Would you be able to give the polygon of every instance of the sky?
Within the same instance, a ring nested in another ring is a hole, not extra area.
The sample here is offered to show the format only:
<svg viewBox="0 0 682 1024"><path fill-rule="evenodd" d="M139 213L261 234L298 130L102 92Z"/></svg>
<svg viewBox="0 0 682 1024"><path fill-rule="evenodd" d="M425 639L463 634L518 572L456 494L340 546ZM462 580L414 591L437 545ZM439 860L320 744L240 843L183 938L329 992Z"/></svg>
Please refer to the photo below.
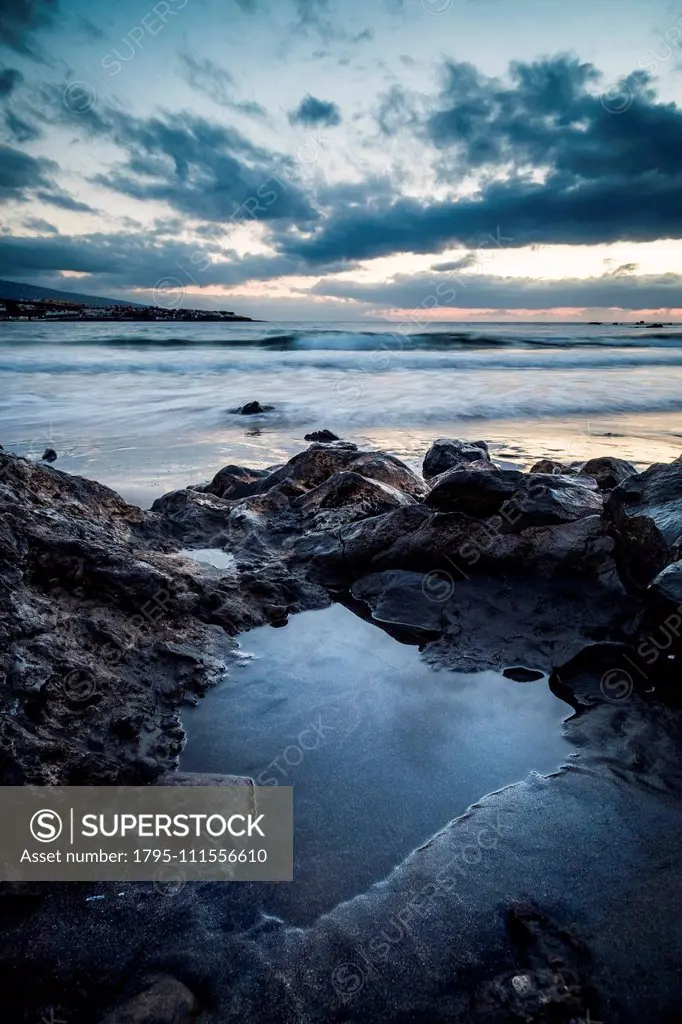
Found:
<svg viewBox="0 0 682 1024"><path fill-rule="evenodd" d="M270 320L428 319L433 320L625 320L682 318L682 7L660 0L162 0L0 0L0 277L55 288L163 305L225 309Z"/></svg>

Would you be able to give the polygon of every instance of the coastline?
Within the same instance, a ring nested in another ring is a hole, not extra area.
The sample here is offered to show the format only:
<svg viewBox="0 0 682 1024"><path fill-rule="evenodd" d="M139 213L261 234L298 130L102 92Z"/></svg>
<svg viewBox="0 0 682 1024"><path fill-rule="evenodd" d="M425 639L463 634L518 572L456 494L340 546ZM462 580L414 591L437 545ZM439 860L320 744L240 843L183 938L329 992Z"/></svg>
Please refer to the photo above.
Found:
<svg viewBox="0 0 682 1024"><path fill-rule="evenodd" d="M533 1020L550 1005L561 1020L578 1016L647 1023L673 1012L677 995L673 974L660 969L681 952L671 918L680 884L673 850L679 822L679 694L667 659L645 657L643 643L669 623L675 590L662 571L644 591L648 575L667 562L676 573L675 547L657 550L650 535L627 532L639 515L657 521L663 487L673 505L682 495L682 462L655 466L641 474L611 456L584 467L553 474L494 468L483 442L441 441L429 448L421 476L391 455L341 442L313 444L269 475L226 467L207 489L170 492L145 513L98 484L0 452L1 481L9 531L2 539L8 573L21 570L20 598L8 621L11 645L24 653L8 674L18 710L3 730L3 783L57 781L85 784L150 782L175 766L184 741L178 708L218 680L237 634L264 623L284 625L290 614L326 606L348 588L371 610L374 628L382 628L387 599L407 630L437 629L423 656L450 672L475 650L478 665L525 664L551 670L549 685L576 709L566 726L579 753L570 766L546 777L532 776L481 799L406 858L385 880L302 928L262 913L257 888L198 883L166 891L141 883L84 885L80 901L60 886L46 887L40 900L16 889L12 914L2 918L4 972L13 974L21 1021L36 1020L55 1002L69 1019L127 1013L126 1002L161 976L195 994L202 1024L241 1019L277 1004L277 1021L396 1020L396 1013L433 1017L434 1005L484 1024L523 1014ZM222 570L188 559L186 549L217 547L234 554L235 566ZM640 917L654 884L667 894L655 916ZM608 689L615 669L632 681L625 691ZM637 981L615 983L625 960ZM642 868L657 873L642 896ZM91 628L112 641L92 647ZM125 951L114 939L125 928Z"/></svg>

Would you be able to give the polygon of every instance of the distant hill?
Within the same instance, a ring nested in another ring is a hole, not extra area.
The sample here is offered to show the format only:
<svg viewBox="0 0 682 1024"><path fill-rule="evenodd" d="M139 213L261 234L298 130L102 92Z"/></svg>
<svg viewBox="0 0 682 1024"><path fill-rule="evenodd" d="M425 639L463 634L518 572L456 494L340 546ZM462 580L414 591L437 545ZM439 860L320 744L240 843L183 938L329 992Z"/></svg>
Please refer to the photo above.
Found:
<svg viewBox="0 0 682 1024"><path fill-rule="evenodd" d="M29 301L43 299L50 299L58 301L68 301L85 304L92 307L121 306L134 306L142 308L150 304L136 303L129 300L114 299L53 289L24 283L0 280L0 298Z"/></svg>

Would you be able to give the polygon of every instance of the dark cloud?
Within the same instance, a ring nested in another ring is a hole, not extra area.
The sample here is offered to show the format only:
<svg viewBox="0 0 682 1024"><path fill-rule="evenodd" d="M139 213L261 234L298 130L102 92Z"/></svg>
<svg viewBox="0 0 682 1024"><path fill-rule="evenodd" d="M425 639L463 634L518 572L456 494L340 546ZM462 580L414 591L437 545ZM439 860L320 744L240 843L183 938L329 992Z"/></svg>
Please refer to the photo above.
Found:
<svg viewBox="0 0 682 1024"><path fill-rule="evenodd" d="M98 233L80 236L36 237L0 237L0 277L32 278L67 272L75 272L93 276L87 287L117 289L152 288L162 279L170 279L186 287L218 285L229 287L253 280L267 280L283 276L318 275L300 261L279 255L238 255L236 251L211 244L181 242L171 237L163 237L163 231L153 229L136 232ZM342 268L337 265L328 265L324 271L331 273ZM32 226L38 230L36 221Z"/></svg>
<svg viewBox="0 0 682 1024"><path fill-rule="evenodd" d="M682 276L677 274L638 277L605 275L598 278L549 281L515 278L502 278L487 274L453 274L448 277L426 273L413 275L399 275L387 283L366 284L343 281L321 281L312 290L315 294L358 301L386 308L419 310L446 309L504 309L509 310L565 308L612 307L625 309L664 308L682 308Z"/></svg>
<svg viewBox="0 0 682 1024"><path fill-rule="evenodd" d="M208 58L197 60L188 54L179 54L183 67L183 75L190 86L205 95L218 105L230 110L251 116L267 118L267 111L259 104L252 101L237 101L234 94L236 89L233 77L224 69Z"/></svg>
<svg viewBox="0 0 682 1024"><path fill-rule="evenodd" d="M12 147L0 144L0 203L12 200L25 201L33 189L52 187L51 175L59 166L53 161L43 158L35 158Z"/></svg>
<svg viewBox="0 0 682 1024"><path fill-rule="evenodd" d="M23 75L18 69L10 68L2 68L0 71L0 99L9 96L23 80Z"/></svg>
<svg viewBox="0 0 682 1024"><path fill-rule="evenodd" d="M311 127L321 126L332 127L340 125L342 120L340 108L336 103L319 99L308 94L300 103L296 109L289 114L289 122L293 125L301 125Z"/></svg>
<svg viewBox="0 0 682 1024"><path fill-rule="evenodd" d="M75 212L79 212L98 213L92 207L85 203L76 199L64 190L53 184L48 190L44 190L36 191L35 197L45 203L67 210Z"/></svg>
<svg viewBox="0 0 682 1024"><path fill-rule="evenodd" d="M48 100L52 116L79 127L85 135L101 136L121 147L127 154L126 161L94 179L100 185L142 201L152 200L166 203L178 212L204 221L269 221L292 222L308 226L319 216L300 186L301 170L292 159L254 144L236 129L188 113L166 114L160 117L138 118L111 107L92 108L80 114L68 110L61 102L61 95L58 89Z"/></svg>
<svg viewBox="0 0 682 1024"><path fill-rule="evenodd" d="M0 45L8 48L28 58L43 63L48 63L48 57L32 37L35 31L49 26L54 23L59 12L59 0L0 0Z"/></svg>
<svg viewBox="0 0 682 1024"><path fill-rule="evenodd" d="M24 226L32 230L48 234L59 234L58 228L44 219L32 217L27 217L24 222Z"/></svg>
<svg viewBox="0 0 682 1024"><path fill-rule="evenodd" d="M630 104L621 114L608 111L610 92L600 95L600 74L592 66L561 55L551 60L511 65L509 83L481 75L471 64L446 64L443 89L424 116L414 98L397 88L386 96L378 115L382 130L390 133L408 124L419 139L433 146L442 181L455 186L465 175L479 179L479 190L472 196L436 200L395 197L366 211L338 206L313 235L277 239L287 253L310 260L365 259L400 252L437 252L457 244L475 248L487 235L500 230L508 246L540 244L586 244L682 237L682 169L679 158L682 131L682 110L673 103L659 103L646 74L624 79L619 88Z"/></svg>
<svg viewBox="0 0 682 1024"><path fill-rule="evenodd" d="M8 109L3 115L4 125L9 136L15 141L21 143L33 141L41 137L42 133L37 127L12 111Z"/></svg>

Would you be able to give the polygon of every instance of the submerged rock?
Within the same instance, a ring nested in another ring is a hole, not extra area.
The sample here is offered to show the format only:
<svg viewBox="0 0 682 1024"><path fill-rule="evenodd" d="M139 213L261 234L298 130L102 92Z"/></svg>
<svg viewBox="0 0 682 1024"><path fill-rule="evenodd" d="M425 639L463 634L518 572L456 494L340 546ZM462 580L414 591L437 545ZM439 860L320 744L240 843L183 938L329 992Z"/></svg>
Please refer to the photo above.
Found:
<svg viewBox="0 0 682 1024"><path fill-rule="evenodd" d="M266 413L273 410L275 406L269 405L262 405L257 401L252 401L231 411L234 413L248 416Z"/></svg>
<svg viewBox="0 0 682 1024"><path fill-rule="evenodd" d="M482 460L489 460L488 447L485 441L470 442L447 438L441 438L434 441L424 457L422 470L424 478L427 480L455 467L471 462Z"/></svg>
<svg viewBox="0 0 682 1024"><path fill-rule="evenodd" d="M58 456L56 451L52 448L47 448L41 457L43 461L52 462L56 461Z"/></svg>
<svg viewBox="0 0 682 1024"><path fill-rule="evenodd" d="M654 464L642 473L630 476L617 486L606 501L605 512L616 540L619 567L626 583L636 588L644 588L669 564L682 558L682 463L675 462L671 464Z"/></svg>
<svg viewBox="0 0 682 1024"><path fill-rule="evenodd" d="M311 442L329 443L341 440L338 436L328 429L314 431L305 435L304 440Z"/></svg>

